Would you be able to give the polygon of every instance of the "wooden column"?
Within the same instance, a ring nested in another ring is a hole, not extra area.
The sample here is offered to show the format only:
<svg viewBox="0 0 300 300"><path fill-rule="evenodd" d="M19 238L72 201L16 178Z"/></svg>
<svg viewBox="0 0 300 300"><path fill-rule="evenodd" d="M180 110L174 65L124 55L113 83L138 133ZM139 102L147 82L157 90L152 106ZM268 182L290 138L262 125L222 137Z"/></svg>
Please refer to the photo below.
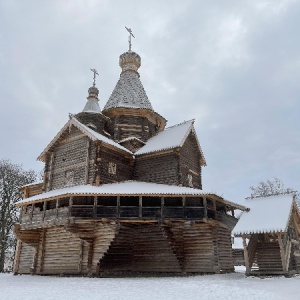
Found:
<svg viewBox="0 0 300 300"><path fill-rule="evenodd" d="M31 207L30 220L32 223L33 214L34 208L34 204L32 204Z"/></svg>
<svg viewBox="0 0 300 300"><path fill-rule="evenodd" d="M56 206L55 217L57 220L58 214L58 209L59 203L59 199L56 200Z"/></svg>
<svg viewBox="0 0 300 300"><path fill-rule="evenodd" d="M285 256L286 258L285 251L282 239L282 233L280 232L279 231L277 235L278 237L278 243L279 243L281 259L283 271L286 272L288 271L288 267L287 266Z"/></svg>
<svg viewBox="0 0 300 300"><path fill-rule="evenodd" d="M78 267L78 271L80 274L82 270L83 254L83 247L84 241L82 240L80 240L80 245L79 256Z"/></svg>
<svg viewBox="0 0 300 300"><path fill-rule="evenodd" d="M246 271L246 275L249 275L251 270L249 262L249 258L248 249L247 245L246 238L245 234L242 235L243 242L244 256Z"/></svg>
<svg viewBox="0 0 300 300"><path fill-rule="evenodd" d="M207 218L207 200L205 196L203 198L204 214L204 218L208 219Z"/></svg>
<svg viewBox="0 0 300 300"><path fill-rule="evenodd" d="M142 216L142 196L139 196L139 217L141 220Z"/></svg>
<svg viewBox="0 0 300 300"><path fill-rule="evenodd" d="M13 273L16 275L18 272L20 260L20 256L22 244L21 239L20 241L18 238L17 243L15 254L13 270Z"/></svg>
<svg viewBox="0 0 300 300"><path fill-rule="evenodd" d="M94 196L94 204L93 213L93 217L96 218L97 216L97 196Z"/></svg>
<svg viewBox="0 0 300 300"><path fill-rule="evenodd" d="M72 213L73 198L73 197L72 195L69 199L69 217L71 217Z"/></svg>
<svg viewBox="0 0 300 300"><path fill-rule="evenodd" d="M117 196L117 218L120 218L120 196Z"/></svg>
<svg viewBox="0 0 300 300"><path fill-rule="evenodd" d="M47 206L47 202L45 200L43 203L43 216L42 219L44 223L46 211Z"/></svg>
<svg viewBox="0 0 300 300"><path fill-rule="evenodd" d="M46 229L44 228L42 233L41 250L41 254L40 269L40 273L43 273L44 263L45 254L45 250L46 234Z"/></svg>
<svg viewBox="0 0 300 300"><path fill-rule="evenodd" d="M216 205L216 200L212 200L213 202L213 207L214 215L214 219L216 219L216 210L217 212Z"/></svg>
<svg viewBox="0 0 300 300"><path fill-rule="evenodd" d="M164 197L161 197L161 219L164 219Z"/></svg>
<svg viewBox="0 0 300 300"><path fill-rule="evenodd" d="M93 254L93 245L94 245L93 241L90 241L88 244L88 251L87 266L88 274L89 276L92 274L92 270Z"/></svg>

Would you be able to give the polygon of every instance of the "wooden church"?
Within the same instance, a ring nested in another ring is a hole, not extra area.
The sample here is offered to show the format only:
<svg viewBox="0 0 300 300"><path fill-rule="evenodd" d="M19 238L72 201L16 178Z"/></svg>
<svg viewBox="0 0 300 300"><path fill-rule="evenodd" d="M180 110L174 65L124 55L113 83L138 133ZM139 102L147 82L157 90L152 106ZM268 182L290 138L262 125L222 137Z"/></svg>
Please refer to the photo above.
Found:
<svg viewBox="0 0 300 300"><path fill-rule="evenodd" d="M236 223L235 210L246 210L246 207L230 202L215 194L202 190L201 168L207 164L195 131L193 120L185 122L166 128L166 119L154 110L143 87L138 70L141 65L141 57L130 49L119 57L119 64L122 70L120 77L109 99L101 112L98 96L99 92L95 84L95 72L93 85L88 91L87 101L82 111L75 115L70 115L68 121L37 158L45 163L43 182L22 187L24 199L17 203L21 210L19 221L15 226L15 234L18 239L13 272L23 274L60 274L97 276L137 274L177 274L230 272L234 270L231 243L231 231Z"/></svg>

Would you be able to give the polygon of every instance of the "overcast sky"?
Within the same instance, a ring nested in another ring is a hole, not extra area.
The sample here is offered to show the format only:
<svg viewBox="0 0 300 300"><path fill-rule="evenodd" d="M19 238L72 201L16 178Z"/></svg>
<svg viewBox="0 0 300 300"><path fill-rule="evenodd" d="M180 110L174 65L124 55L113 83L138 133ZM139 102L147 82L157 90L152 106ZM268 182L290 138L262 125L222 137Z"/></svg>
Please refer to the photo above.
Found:
<svg viewBox="0 0 300 300"><path fill-rule="evenodd" d="M132 28L135 37L132 49L141 55L142 61L140 72L142 82L154 109L168 120L168 126L190 119L195 118L195 127L208 164L203 171L203 189L215 192L232 201L238 201L249 195L249 186L256 185L259 181L274 177L282 179L286 186L300 190L300 140L299 136L300 86L300 1L286 0L213 1L187 0L183 1L155 0L148 1L130 0L109 1L91 0L50 1L30 0L0 0L0 142L0 158L9 158L12 162L22 164L27 169L32 168L38 171L44 166L35 160L68 119L68 113L79 113L86 103L87 91L93 82L90 68L96 68L100 75L97 79L97 86L100 91L100 107L103 108L119 78L120 70L118 63L119 55L128 49L126 26Z"/></svg>

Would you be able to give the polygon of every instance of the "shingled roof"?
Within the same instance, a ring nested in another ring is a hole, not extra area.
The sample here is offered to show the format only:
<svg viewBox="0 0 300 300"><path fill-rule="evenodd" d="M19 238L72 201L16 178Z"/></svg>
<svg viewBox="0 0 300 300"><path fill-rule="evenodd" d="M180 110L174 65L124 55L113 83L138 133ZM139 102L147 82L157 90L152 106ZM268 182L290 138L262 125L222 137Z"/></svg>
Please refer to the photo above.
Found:
<svg viewBox="0 0 300 300"><path fill-rule="evenodd" d="M119 64L122 69L122 72L118 81L112 93L103 110L104 111L113 108L131 108L146 109L153 110L152 106L147 96L143 86L139 78L139 74L137 71L141 64L141 58L137 53L130 51L123 53L120 57Z"/></svg>

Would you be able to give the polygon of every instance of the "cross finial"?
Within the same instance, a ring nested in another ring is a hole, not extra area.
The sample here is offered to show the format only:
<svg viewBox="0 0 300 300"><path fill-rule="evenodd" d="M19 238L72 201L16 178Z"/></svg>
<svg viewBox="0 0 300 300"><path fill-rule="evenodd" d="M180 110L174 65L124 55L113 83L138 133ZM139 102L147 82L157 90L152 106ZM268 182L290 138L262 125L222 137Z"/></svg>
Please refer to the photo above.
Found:
<svg viewBox="0 0 300 300"><path fill-rule="evenodd" d="M94 73L93 80L93 87L95 87L96 75L98 75L99 77L99 75L96 69L89 69Z"/></svg>
<svg viewBox="0 0 300 300"><path fill-rule="evenodd" d="M125 25L126 30L129 32L128 43L129 41L129 51L131 51L131 45L132 47L131 39L131 35L134 39L135 38L133 34L131 29L126 27Z"/></svg>

